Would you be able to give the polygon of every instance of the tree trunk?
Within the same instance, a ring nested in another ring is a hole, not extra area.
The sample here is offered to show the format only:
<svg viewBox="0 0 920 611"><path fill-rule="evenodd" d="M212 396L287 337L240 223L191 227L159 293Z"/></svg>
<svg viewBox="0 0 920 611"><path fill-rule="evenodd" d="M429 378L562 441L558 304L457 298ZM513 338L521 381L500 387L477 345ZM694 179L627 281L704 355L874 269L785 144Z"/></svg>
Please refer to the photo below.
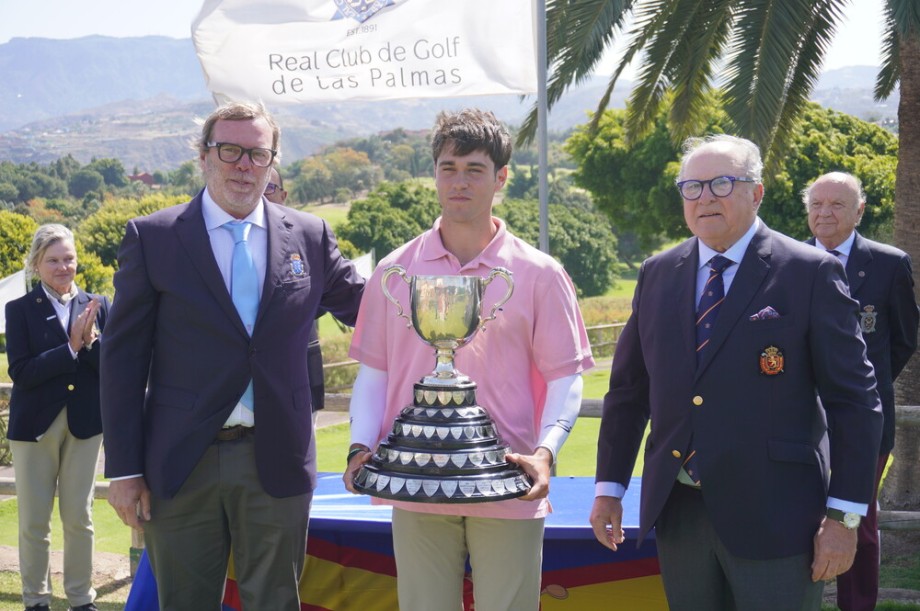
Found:
<svg viewBox="0 0 920 611"><path fill-rule="evenodd" d="M907 36L902 36L899 44L900 66L899 142L898 164L896 175L894 234L895 245L911 255L916 294L920 295L920 186L920 33L914 32ZM880 499L885 509L920 510L920 469L917 464L920 453L920 425L908 417L898 420L894 460L887 477ZM900 406L920 406L920 357L915 355L896 381L896 403ZM911 412L919 408L908 408Z"/></svg>

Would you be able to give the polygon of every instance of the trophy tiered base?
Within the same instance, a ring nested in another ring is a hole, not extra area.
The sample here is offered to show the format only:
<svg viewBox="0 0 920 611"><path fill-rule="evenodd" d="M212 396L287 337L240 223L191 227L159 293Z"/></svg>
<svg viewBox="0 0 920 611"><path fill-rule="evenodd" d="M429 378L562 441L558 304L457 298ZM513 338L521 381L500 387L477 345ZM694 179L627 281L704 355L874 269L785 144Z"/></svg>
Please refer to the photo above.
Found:
<svg viewBox="0 0 920 611"><path fill-rule="evenodd" d="M450 386L426 384L415 383L413 404L404 408L394 422L392 431L354 479L355 488L364 494L393 500L430 503L470 503L498 501L522 496L530 489L531 483L521 468L504 460L511 449L501 438L493 421L484 408L476 404L475 393L476 383L470 382Z"/></svg>

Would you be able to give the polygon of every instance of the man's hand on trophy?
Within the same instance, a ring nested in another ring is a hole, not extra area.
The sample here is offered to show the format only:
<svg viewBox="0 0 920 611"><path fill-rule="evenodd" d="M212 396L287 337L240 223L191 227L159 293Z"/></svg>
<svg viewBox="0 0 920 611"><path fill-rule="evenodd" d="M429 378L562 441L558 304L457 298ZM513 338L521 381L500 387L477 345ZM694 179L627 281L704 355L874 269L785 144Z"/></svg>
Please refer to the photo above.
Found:
<svg viewBox="0 0 920 611"><path fill-rule="evenodd" d="M539 447L534 454L526 455L510 453L505 456L506 461L517 465L522 468L532 482L530 490L524 495L516 498L527 501L548 497L549 490L551 467L553 459L552 454L547 448Z"/></svg>
<svg viewBox="0 0 920 611"><path fill-rule="evenodd" d="M362 466L372 458L373 454L368 447L360 444L354 444L349 450L347 457L347 463L346 468L343 474L343 481L345 486L348 491L354 494L361 494L354 486L354 480Z"/></svg>

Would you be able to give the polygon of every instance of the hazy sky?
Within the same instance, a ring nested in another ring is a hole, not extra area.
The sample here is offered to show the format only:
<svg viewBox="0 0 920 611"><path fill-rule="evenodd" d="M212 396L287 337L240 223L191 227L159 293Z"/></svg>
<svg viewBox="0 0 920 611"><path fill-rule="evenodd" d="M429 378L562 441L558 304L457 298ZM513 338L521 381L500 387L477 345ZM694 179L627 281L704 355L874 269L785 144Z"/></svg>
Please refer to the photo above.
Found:
<svg viewBox="0 0 920 611"><path fill-rule="evenodd" d="M197 0L159 0L155 2L132 0L0 0L0 44L14 37L74 38L95 34L124 37L148 35L162 35L177 38L190 38L190 25L202 4ZM831 69L849 65L878 65L881 22L881 0L851 0L850 8L845 9L846 19L835 39L835 44L829 51L824 68ZM612 63L606 61L602 67L606 73Z"/></svg>

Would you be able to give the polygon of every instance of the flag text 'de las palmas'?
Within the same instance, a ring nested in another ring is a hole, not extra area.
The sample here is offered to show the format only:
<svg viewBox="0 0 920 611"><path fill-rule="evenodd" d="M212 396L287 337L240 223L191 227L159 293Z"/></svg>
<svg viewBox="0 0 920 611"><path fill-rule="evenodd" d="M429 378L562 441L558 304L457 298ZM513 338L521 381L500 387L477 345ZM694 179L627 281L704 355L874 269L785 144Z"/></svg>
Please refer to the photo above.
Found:
<svg viewBox="0 0 920 611"><path fill-rule="evenodd" d="M209 88L219 103L228 100L259 100L270 105L289 103L531 93L537 91L534 0L464 0L458 3L435 0L206 0L192 27L192 36Z"/></svg>

